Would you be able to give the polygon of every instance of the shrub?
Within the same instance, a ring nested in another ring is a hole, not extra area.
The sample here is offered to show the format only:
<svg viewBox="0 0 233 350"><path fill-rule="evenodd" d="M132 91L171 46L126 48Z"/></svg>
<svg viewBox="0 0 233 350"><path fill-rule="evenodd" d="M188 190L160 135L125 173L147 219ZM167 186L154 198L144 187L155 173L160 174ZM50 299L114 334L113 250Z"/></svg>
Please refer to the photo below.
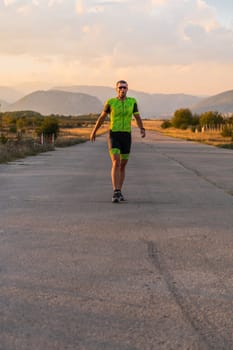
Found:
<svg viewBox="0 0 233 350"><path fill-rule="evenodd" d="M217 112L208 111L203 113L200 118L200 125L203 126L207 126L205 125L211 126L215 126L223 123L223 117Z"/></svg>
<svg viewBox="0 0 233 350"><path fill-rule="evenodd" d="M221 136L226 137L233 137L233 128L228 126L224 126L222 132L221 131Z"/></svg>
<svg viewBox="0 0 233 350"><path fill-rule="evenodd" d="M11 127L10 125L9 132L12 133L16 133L17 132L17 128L16 125L12 125Z"/></svg>
<svg viewBox="0 0 233 350"><path fill-rule="evenodd" d="M166 128L170 128L172 125L170 121L168 120L167 120L163 121L163 123L161 124L161 128L166 129Z"/></svg>
<svg viewBox="0 0 233 350"><path fill-rule="evenodd" d="M183 109L180 109L176 110L173 117L171 121L172 125L176 128L187 129L188 126L192 124L192 115L191 111L187 108Z"/></svg>
<svg viewBox="0 0 233 350"><path fill-rule="evenodd" d="M54 150L54 147L51 145L44 145L36 144L33 140L21 141L14 141L13 142L12 140L3 145L0 144L0 163L2 163L25 157L30 155L34 155L40 153Z"/></svg>
<svg viewBox="0 0 233 350"><path fill-rule="evenodd" d="M196 114L192 116L191 121L191 125L194 126L198 126L200 123L200 116Z"/></svg>
<svg viewBox="0 0 233 350"><path fill-rule="evenodd" d="M182 123L184 124L181 124L179 128L182 130L187 130L188 126L186 123Z"/></svg>
<svg viewBox="0 0 233 350"><path fill-rule="evenodd" d="M43 133L47 136L54 134L55 139L57 138L59 131L59 124L57 118L53 117L45 117L40 126L36 130L37 134L40 135Z"/></svg>
<svg viewBox="0 0 233 350"><path fill-rule="evenodd" d="M0 137L0 143L2 144L6 144L8 140L8 138L4 135L2 134Z"/></svg>

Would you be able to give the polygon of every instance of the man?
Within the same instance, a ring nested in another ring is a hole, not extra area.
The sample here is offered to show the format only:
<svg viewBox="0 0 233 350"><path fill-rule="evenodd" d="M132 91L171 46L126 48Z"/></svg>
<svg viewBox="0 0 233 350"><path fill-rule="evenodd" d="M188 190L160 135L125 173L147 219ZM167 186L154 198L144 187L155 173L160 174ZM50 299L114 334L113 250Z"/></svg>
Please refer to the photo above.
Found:
<svg viewBox="0 0 233 350"><path fill-rule="evenodd" d="M114 191L112 199L112 203L118 203L125 200L125 199L121 192L125 177L125 168L129 158L131 143L131 125L132 115L134 116L141 133L141 137L145 137L145 130L138 109L136 98L127 97L128 85L126 81L120 79L116 84L117 97L107 100L102 111L90 136L91 142L95 141L97 131L100 127L109 113L110 117L110 126L108 143L110 156L111 156L112 164L111 176L113 189Z"/></svg>

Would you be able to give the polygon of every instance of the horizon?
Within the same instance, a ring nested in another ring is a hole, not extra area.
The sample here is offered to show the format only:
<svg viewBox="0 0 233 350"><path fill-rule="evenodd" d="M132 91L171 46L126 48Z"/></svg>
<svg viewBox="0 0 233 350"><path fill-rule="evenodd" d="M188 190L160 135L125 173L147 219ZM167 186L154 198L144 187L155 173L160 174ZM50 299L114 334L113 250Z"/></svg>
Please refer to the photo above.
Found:
<svg viewBox="0 0 233 350"><path fill-rule="evenodd" d="M66 115L79 114L82 103L80 105L80 97L83 101L84 96L79 95L86 95L86 100L88 108L93 108L93 101L98 104L94 107L100 111L103 107L104 103L108 98L113 97L114 88L106 86L81 85L79 86L76 85L72 87L54 87L51 89L40 89L31 91L28 93L20 93L19 90L11 90L4 91L4 87L0 87L0 97L4 94L9 98L0 98L0 110L2 112L21 110L32 110L40 113L44 115L55 114L62 114ZM214 106L215 110L224 113L232 113L232 97L231 101L228 96L232 96L233 90L224 91L216 95L206 96L201 96L185 94L146 94L142 91L132 90L132 93L129 92L128 96L137 98L141 114L147 118L163 118L173 115L174 111L180 108L188 108L192 110L208 111ZM93 109L89 109L89 113L93 113ZM222 103L224 97L225 105ZM98 98L93 100L93 96ZM104 89L98 89L99 87ZM226 96L228 100L227 103Z"/></svg>
<svg viewBox="0 0 233 350"><path fill-rule="evenodd" d="M78 83L74 82L70 84L62 82L58 82L53 84L48 82L26 81L22 81L15 84L0 84L0 88L8 88L13 89L22 93L28 94L34 91L43 90L45 91L58 88L69 88L77 86L103 87L115 89L115 80L112 85L108 84L101 83L99 84L95 82L93 83ZM217 95L229 91L233 90L233 83L224 89L220 90L217 88L213 89L213 93L204 93L206 92L200 93L198 90L196 93L181 91L175 89L176 91L169 90L168 92L164 91L159 91L158 88L156 92L151 89L142 89L132 86L129 82L129 91L131 90L144 93L153 94L182 94L203 97L207 97Z"/></svg>
<svg viewBox="0 0 233 350"><path fill-rule="evenodd" d="M57 90L67 92L65 89L69 88L70 89L77 87L82 87L103 88L107 88L115 90L114 86L105 85L89 84L78 84L66 85L58 84L54 86L48 83L38 83L35 82L31 83L25 83L13 85L12 86L0 85L1 90L5 89L9 89L23 95L21 98L32 93L40 91L44 91ZM184 95L197 97L202 98L206 98L221 94L222 93L228 92L233 90L233 86L231 89L218 92L210 95L204 94L196 94L181 92L168 92L170 93L162 92L148 92L134 88L129 86L128 92L129 90L128 96L131 90L138 93L143 93L151 95ZM74 91L67 91L72 92L77 93ZM64 88L64 90L61 89ZM0 97L1 100L1 94Z"/></svg>
<svg viewBox="0 0 233 350"><path fill-rule="evenodd" d="M128 81L130 89L147 93L174 94L180 93L197 96L212 96L232 89L233 73L233 2L228 0L145 0L142 5L141 0L69 0L3 0L0 4L1 21L0 86L25 89L38 85L40 89L48 89L54 86L84 85L114 87L116 81L123 79Z"/></svg>

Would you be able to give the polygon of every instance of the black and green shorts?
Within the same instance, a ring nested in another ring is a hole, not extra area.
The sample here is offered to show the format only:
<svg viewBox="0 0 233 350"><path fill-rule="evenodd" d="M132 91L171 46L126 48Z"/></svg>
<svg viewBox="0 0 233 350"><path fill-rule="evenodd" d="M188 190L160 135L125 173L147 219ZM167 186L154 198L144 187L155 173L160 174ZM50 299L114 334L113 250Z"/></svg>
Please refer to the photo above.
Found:
<svg viewBox="0 0 233 350"><path fill-rule="evenodd" d="M120 131L114 132L110 130L109 134L108 143L110 156L115 154L120 155L120 158L123 159L127 160L129 157L129 155L131 147L131 133L129 132L122 132Z"/></svg>

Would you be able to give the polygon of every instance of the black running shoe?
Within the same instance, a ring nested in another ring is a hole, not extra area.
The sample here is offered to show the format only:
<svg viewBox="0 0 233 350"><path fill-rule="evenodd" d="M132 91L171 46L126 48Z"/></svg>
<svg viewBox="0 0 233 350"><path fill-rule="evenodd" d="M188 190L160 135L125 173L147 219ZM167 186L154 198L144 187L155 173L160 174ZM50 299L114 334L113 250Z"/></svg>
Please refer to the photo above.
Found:
<svg viewBox="0 0 233 350"><path fill-rule="evenodd" d="M120 195L119 195L121 203L122 202L126 202L128 200L126 199L125 198L121 192L120 191Z"/></svg>
<svg viewBox="0 0 233 350"><path fill-rule="evenodd" d="M119 203L120 201L120 191L114 191L112 199L112 203Z"/></svg>

